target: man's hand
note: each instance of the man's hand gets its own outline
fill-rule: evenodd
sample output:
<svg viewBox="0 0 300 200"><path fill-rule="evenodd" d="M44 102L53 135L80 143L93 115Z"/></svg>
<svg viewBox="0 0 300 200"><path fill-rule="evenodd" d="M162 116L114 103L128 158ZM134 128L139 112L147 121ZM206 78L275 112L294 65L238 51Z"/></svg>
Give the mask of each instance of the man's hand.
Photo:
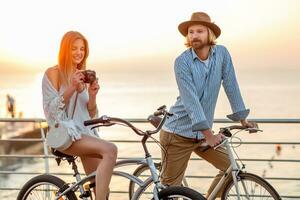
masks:
<svg viewBox="0 0 300 200"><path fill-rule="evenodd" d="M223 134L219 133L215 135L213 133L210 129L208 129L201 132L204 134L206 142L210 147L213 147L221 143L223 139L225 136Z"/></svg>

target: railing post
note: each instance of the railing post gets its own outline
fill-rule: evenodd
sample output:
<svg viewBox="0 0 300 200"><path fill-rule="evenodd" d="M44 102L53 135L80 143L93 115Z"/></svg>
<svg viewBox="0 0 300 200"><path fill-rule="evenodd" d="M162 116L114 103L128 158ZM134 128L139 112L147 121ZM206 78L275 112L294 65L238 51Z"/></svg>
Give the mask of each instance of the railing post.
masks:
<svg viewBox="0 0 300 200"><path fill-rule="evenodd" d="M38 123L40 124L41 136L43 144L44 153L45 159L45 173L47 173L48 175L49 171L49 160L48 147L46 143L46 140L44 130L42 126L42 122Z"/></svg>

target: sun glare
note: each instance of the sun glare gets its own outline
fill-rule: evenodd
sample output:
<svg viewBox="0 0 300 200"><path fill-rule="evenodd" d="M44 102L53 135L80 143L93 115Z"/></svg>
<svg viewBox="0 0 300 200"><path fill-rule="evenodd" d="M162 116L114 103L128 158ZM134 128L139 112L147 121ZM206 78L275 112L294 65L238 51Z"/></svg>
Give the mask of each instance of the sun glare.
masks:
<svg viewBox="0 0 300 200"><path fill-rule="evenodd" d="M79 1L45 1L31 0L23 1L11 0L3 3L0 15L1 24L0 41L0 62L4 60L19 63L27 63L33 67L42 65L55 64L61 38L66 31L77 30L83 33L90 42L92 63L101 60L113 60L121 58L133 58L146 55L157 55L182 51L184 48L182 36L177 31L178 24L184 20L188 20L192 12L202 10L208 12L212 18L222 29L222 36L218 39L220 43L232 44L233 47L245 40L251 42L254 46L275 38L282 33L288 35L290 28L299 31L299 27L292 26L300 16L297 12L299 5L299 1L293 0L286 1L272 0L239 1L235 0L214 1L191 0L180 2L155 0L148 2L142 2L138 0L124 1L87 1L83 3Z"/></svg>

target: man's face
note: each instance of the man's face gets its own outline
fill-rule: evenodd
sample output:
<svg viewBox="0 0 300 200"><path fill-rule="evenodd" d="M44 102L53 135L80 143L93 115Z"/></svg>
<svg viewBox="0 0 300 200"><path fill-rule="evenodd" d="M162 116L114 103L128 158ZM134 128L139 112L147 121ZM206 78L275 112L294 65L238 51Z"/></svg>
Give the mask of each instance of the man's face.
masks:
<svg viewBox="0 0 300 200"><path fill-rule="evenodd" d="M188 40L189 42L194 49L201 49L207 45L208 45L208 29L206 26L200 25L193 25L189 27L188 28L188 36L187 34Z"/></svg>

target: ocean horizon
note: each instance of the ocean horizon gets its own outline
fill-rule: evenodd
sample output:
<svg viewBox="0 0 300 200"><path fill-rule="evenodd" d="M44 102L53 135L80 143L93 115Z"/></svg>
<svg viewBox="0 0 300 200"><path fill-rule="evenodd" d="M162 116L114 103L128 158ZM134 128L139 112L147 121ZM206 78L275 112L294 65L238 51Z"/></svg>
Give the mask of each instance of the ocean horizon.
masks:
<svg viewBox="0 0 300 200"><path fill-rule="evenodd" d="M124 118L140 118L144 119L161 105L165 105L169 108L175 102L178 92L172 69L162 71L152 71L145 73L140 72L108 71L102 72L96 69L100 82L100 89L97 101L99 107L100 115L105 115ZM249 118L276 119L289 118L287 119L300 118L300 81L298 77L300 69L291 69L277 68L272 70L261 68L235 68L240 88L247 108L251 110ZM0 80L0 117L6 117L5 105L6 94L12 95L16 101L17 113L22 112L24 118L44 118L42 106L41 83L43 72L32 74L17 74L5 76ZM239 137L246 142L252 141L257 142L267 141L272 142L298 141L299 131L299 124L258 124L264 132L257 134L240 134ZM276 145L243 145L236 149L242 158L283 159L299 159L300 146L282 145L281 155L276 155ZM262 176L265 170L267 177L300 177L299 163L271 162L246 162L248 171ZM140 138L125 128L100 128L100 135L103 139L112 140L135 140ZM281 194L299 195L300 188L297 180L288 182L269 180ZM187 173L195 175L214 175L217 171L202 161L194 161L189 164ZM229 103L223 89L221 89L214 118L225 118L231 111ZM118 143L120 157L134 156L143 157L140 144L126 144ZM9 175L1 178L1 187L14 187L16 182L21 187L31 176L23 176L20 180L20 175ZM15 170L20 171L30 171L33 166L42 173L44 167L43 160L34 160L34 164L25 162ZM193 188L205 192L209 183L205 179L201 181L192 179L189 183ZM154 156L159 157L160 153L159 146L151 145ZM3 197L11 196L13 200L17 191L11 191L7 193L2 193ZM51 171L59 171L58 165L51 161L50 166ZM114 189L115 190L124 189L125 181ZM213 128L216 132L220 126L226 126L222 124L215 124ZM65 163L65 173L70 171ZM114 183L119 183L119 179L113 178ZM128 199L123 196L115 199Z"/></svg>
<svg viewBox="0 0 300 200"><path fill-rule="evenodd" d="M138 71L128 71L122 70L106 71L102 72L99 68L94 68L99 79L100 89L97 98L100 114L119 116L129 118L144 118L154 110L161 105L172 106L176 100L178 92L173 70L171 67L169 69L161 70L154 69L146 72ZM286 69L284 67L275 69L259 68L235 68L240 88L246 107L251 109L249 117L254 118L299 118L300 114L300 82L299 78L300 70L296 68ZM35 118L44 118L42 107L41 82L44 71L26 74L22 73L9 74L2 77L0 81L0 117L6 117L6 95L9 94L15 98L17 113L22 112L24 117ZM221 88L215 114L215 118L225 118L231 111L229 103L222 87Z"/></svg>

